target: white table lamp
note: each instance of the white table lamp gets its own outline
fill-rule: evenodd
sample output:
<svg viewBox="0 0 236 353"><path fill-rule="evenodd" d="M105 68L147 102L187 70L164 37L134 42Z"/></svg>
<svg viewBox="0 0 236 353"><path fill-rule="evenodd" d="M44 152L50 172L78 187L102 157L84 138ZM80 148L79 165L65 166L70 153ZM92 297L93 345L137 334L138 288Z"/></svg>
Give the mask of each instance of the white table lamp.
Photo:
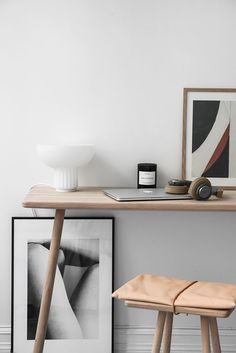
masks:
<svg viewBox="0 0 236 353"><path fill-rule="evenodd" d="M76 191L78 184L78 168L88 164L93 157L95 151L94 149L94 145L88 145L83 144L79 145L37 145L37 151L40 158L42 162L48 166L54 169L54 185L57 191L63 192L67 192Z"/></svg>

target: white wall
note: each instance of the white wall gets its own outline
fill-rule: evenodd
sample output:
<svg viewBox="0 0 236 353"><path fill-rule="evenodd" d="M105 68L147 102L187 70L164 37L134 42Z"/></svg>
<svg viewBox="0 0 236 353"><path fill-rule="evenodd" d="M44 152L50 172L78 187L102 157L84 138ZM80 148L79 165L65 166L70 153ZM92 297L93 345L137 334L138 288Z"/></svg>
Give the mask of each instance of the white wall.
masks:
<svg viewBox="0 0 236 353"><path fill-rule="evenodd" d="M96 156L90 166L81 173L80 185L136 185L136 163L142 161L149 161L158 163L159 184L163 185L171 177L179 177L181 172L182 87L236 87L236 53L235 44L236 22L236 0L98 0L0 0L0 163L1 167L0 202L1 221L0 226L1 241L0 254L0 325L10 325L10 216L29 216L31 211L21 208L21 201L29 186L39 182L52 183L52 172L38 160L35 150L36 142L90 142L96 144ZM192 213L100 212L90 211L85 215L114 215L117 219L115 261L116 287L137 273L144 271L198 278L231 281L235 280L234 238L235 214ZM153 314L144 312L141 318L137 311L130 311L117 304L115 324L153 325ZM236 317L232 324L236 328Z"/></svg>

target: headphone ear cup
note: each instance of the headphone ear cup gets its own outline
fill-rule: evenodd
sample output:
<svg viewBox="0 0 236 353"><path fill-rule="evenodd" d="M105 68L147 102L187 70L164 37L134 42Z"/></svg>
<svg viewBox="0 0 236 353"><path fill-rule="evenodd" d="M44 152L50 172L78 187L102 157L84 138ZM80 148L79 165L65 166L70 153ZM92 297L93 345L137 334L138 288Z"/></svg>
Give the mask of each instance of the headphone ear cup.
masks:
<svg viewBox="0 0 236 353"><path fill-rule="evenodd" d="M171 194L187 194L188 192L189 187L186 185L179 186L171 185L166 185L165 188L165 192Z"/></svg>
<svg viewBox="0 0 236 353"><path fill-rule="evenodd" d="M222 187L218 187L214 186L212 188L212 194L216 196L218 198L222 198L223 196L223 191L224 191Z"/></svg>
<svg viewBox="0 0 236 353"><path fill-rule="evenodd" d="M190 193L193 199L199 200L201 199L198 194L198 190L201 185L206 185L210 187L211 187L211 183L210 183L209 179L208 179L204 177L200 177L198 178L197 178L193 181L192 182L189 189L189 193Z"/></svg>

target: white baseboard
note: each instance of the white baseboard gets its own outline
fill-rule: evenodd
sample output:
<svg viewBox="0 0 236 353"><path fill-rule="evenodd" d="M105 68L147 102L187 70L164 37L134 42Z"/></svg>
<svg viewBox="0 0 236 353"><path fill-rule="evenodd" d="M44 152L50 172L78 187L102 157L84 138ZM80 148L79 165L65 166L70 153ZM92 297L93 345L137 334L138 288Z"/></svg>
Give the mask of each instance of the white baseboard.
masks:
<svg viewBox="0 0 236 353"><path fill-rule="evenodd" d="M0 325L0 353L9 353L11 348L11 326L9 325Z"/></svg>
<svg viewBox="0 0 236 353"><path fill-rule="evenodd" d="M129 326L114 326L114 353L150 353L151 351L152 341L155 330L153 327ZM171 352L180 353L197 353L201 352L201 340L200 329L195 327L191 328L173 328L173 336L171 348ZM223 353L231 353L236 352L236 329L227 328L225 329L219 329L222 349ZM11 327L6 325L0 325L0 353L9 353L11 348Z"/></svg>
<svg viewBox="0 0 236 353"><path fill-rule="evenodd" d="M152 346L152 340L154 335L155 329L151 327L125 326L116 326L114 329L114 353L150 353ZM201 344L201 336L199 328L174 328L172 337L171 352L180 353L198 353L202 351ZM236 329L219 329L222 351L225 353L229 353L236 352Z"/></svg>

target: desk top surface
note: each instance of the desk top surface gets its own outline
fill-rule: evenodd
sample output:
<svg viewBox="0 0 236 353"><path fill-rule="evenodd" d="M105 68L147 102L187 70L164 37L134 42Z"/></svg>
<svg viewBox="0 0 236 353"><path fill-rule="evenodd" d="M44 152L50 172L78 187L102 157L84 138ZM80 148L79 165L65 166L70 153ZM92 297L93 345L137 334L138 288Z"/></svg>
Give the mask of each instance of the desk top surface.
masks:
<svg viewBox="0 0 236 353"><path fill-rule="evenodd" d="M184 211L236 211L236 191L224 191L223 199L218 199L214 197L211 198L207 201L185 200L176 200L140 201L118 202L105 195L104 194L101 188L82 188L78 191L74 192L68 192L64 193L55 191L54 188L43 186L37 186L32 188L26 196L23 202L23 207L30 208L62 209L106 209L129 210L158 210L163 211L167 210Z"/></svg>

